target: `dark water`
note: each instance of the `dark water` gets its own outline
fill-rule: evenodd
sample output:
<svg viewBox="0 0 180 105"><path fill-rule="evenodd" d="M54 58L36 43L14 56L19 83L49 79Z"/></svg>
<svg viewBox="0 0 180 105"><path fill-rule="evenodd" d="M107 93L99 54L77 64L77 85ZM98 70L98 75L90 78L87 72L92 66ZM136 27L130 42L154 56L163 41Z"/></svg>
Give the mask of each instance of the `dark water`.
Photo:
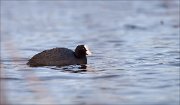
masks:
<svg viewBox="0 0 180 105"><path fill-rule="evenodd" d="M74 104L81 105L86 104L90 105L97 104L114 104L143 105L147 104L162 105L178 105L179 101L179 89L180 85L179 78L180 55L179 44L179 31L180 27L179 22L179 0L139 0L103 1L75 1L34 1L1 1L1 75L1 80L4 84L3 87L7 102L14 104ZM88 61L87 68L81 68L78 66L54 67L43 67L31 68L26 65L27 60L37 53L46 49L57 47L65 47L73 49L79 44L88 44L94 55L88 57Z"/></svg>

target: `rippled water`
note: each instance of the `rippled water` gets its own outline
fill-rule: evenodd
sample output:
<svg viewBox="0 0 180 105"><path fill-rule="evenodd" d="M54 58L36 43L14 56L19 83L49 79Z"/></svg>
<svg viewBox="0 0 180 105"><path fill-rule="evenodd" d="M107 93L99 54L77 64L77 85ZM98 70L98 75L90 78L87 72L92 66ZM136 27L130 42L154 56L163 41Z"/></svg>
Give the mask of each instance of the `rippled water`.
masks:
<svg viewBox="0 0 180 105"><path fill-rule="evenodd" d="M178 105L179 101L179 88L180 84L179 79L180 54L179 45L179 31L180 27L179 20L179 12L180 5L178 0L137 0L133 1L129 0L115 1L75 1L34 1L1 1L1 79L3 92L7 102L13 104L42 104L46 103L53 104L90 104L130 104L143 105L147 104L166 105ZM88 57L88 61L87 68L82 68L76 65L63 67L58 67L52 66L31 68L26 65L28 59L35 54L44 50L56 47L65 47L73 49L79 44L88 44L94 55Z"/></svg>

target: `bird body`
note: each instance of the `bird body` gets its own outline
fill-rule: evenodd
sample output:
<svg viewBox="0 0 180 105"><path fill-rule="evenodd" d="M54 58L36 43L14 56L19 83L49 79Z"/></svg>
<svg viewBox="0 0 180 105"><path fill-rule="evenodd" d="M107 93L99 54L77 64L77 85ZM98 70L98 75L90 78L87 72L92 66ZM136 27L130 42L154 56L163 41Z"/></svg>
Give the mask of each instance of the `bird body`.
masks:
<svg viewBox="0 0 180 105"><path fill-rule="evenodd" d="M41 66L62 66L78 64L87 64L86 51L88 50L84 47L83 46L85 45L81 45L81 47L77 47L75 51L75 52L70 49L66 48L55 48L43 51L42 52L35 55L29 60L27 64L32 67Z"/></svg>

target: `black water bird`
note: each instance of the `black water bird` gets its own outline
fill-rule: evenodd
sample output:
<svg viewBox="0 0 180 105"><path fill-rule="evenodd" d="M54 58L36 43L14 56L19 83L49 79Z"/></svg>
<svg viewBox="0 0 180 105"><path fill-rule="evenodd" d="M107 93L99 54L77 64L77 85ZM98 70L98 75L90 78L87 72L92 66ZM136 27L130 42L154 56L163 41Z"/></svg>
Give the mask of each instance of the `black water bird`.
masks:
<svg viewBox="0 0 180 105"><path fill-rule="evenodd" d="M75 64L79 65L83 64L87 64L87 59L86 55L91 55L91 53L86 45L78 45L75 50L75 51L70 50L72 49L64 48L55 48L43 51L35 55L28 61L27 65L32 66L30 67L45 66L60 66L75 65Z"/></svg>

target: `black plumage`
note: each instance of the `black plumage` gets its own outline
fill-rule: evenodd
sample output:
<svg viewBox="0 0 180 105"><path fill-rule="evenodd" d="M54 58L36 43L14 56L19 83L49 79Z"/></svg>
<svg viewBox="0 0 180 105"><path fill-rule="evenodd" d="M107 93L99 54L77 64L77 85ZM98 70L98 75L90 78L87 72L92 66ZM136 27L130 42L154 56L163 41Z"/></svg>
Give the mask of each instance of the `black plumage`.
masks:
<svg viewBox="0 0 180 105"><path fill-rule="evenodd" d="M86 56L87 54L87 50L89 53L89 50L83 45L78 45L75 50L75 52L70 49L66 48L55 48L47 50L44 51L35 55L29 60L27 64L32 67L41 66L64 66L68 65L83 64L87 64L87 60Z"/></svg>

